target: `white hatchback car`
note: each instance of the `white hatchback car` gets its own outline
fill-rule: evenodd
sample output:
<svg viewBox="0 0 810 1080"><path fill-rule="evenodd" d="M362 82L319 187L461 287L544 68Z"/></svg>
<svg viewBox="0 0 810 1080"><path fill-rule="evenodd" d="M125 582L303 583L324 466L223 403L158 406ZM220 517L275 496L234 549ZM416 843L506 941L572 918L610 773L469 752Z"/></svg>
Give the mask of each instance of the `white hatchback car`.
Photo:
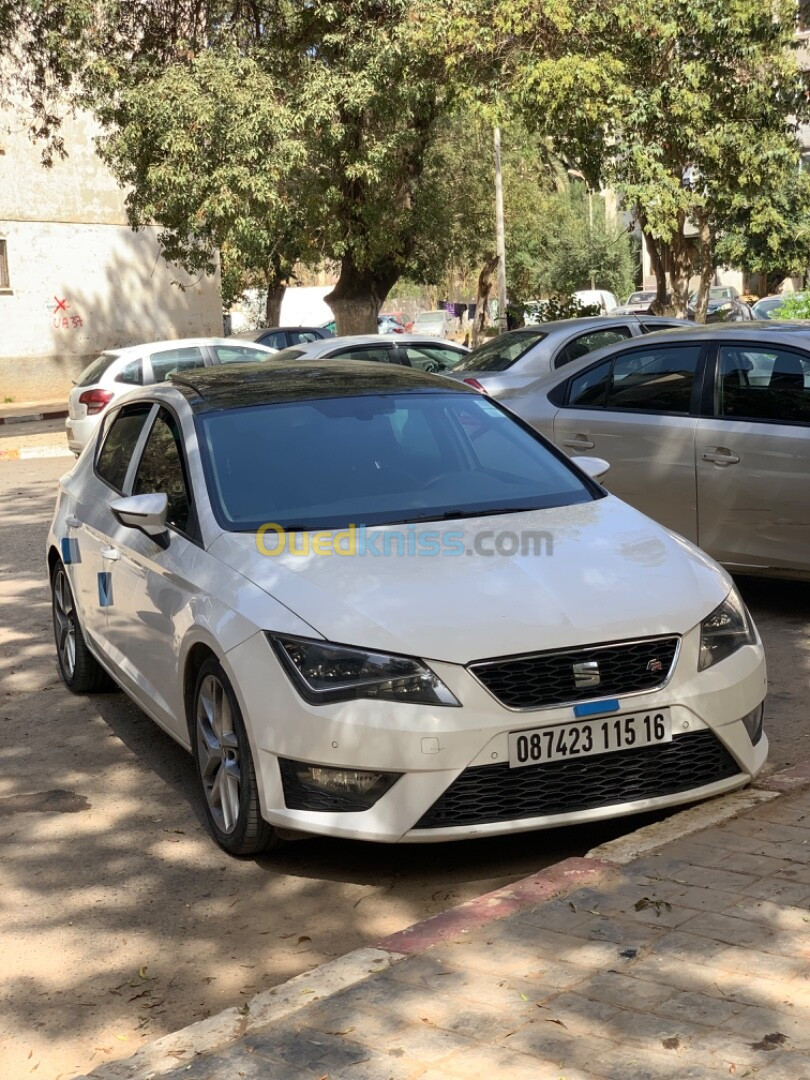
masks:
<svg viewBox="0 0 810 1080"><path fill-rule="evenodd" d="M286 830L379 841L437 841L509 833L669 807L741 787L760 771L768 755L762 720L767 677L761 640L729 576L699 550L613 497L592 478L606 462L569 459L497 403L465 386L395 365L333 362L269 363L239 368L190 371L134 392L107 413L93 448L62 478L47 550L58 661L66 686L79 693L110 687L109 676L194 756L211 832L226 851L258 853Z"/></svg>
<svg viewBox="0 0 810 1080"><path fill-rule="evenodd" d="M239 362L258 362L274 354L279 350L254 343L225 338L193 338L162 341L104 351L82 372L69 395L69 414L66 420L66 434L70 450L78 455L94 433L105 410L116 400L135 387L165 381L172 372L216 364Z"/></svg>

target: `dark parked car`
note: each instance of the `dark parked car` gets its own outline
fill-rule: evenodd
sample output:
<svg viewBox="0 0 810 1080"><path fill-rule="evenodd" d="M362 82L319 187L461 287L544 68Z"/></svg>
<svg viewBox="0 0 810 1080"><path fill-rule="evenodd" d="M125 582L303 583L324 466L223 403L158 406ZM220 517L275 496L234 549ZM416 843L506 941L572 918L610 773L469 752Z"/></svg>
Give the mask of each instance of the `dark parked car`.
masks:
<svg viewBox="0 0 810 1080"><path fill-rule="evenodd" d="M298 327L266 327L234 334L232 337L257 343L280 350L293 346L335 336L327 327L296 326Z"/></svg>
<svg viewBox="0 0 810 1080"><path fill-rule="evenodd" d="M731 286L710 287L706 318L706 323L751 321L754 317L750 307L740 299L737 289ZM694 319L697 300L697 292L690 294L688 313L689 319Z"/></svg>

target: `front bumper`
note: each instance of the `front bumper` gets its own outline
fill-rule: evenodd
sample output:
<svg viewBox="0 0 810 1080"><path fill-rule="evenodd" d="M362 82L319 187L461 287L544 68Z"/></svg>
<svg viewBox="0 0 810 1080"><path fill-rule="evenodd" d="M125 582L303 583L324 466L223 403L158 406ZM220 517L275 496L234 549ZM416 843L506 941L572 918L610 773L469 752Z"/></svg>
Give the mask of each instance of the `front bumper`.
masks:
<svg viewBox="0 0 810 1080"><path fill-rule="evenodd" d="M526 806L495 821L487 808L477 817L464 814L464 824L444 826L436 808L450 788L473 777L484 778L486 788L498 769L500 788L508 793L511 775L528 791L525 769L508 770L508 733L574 721L571 705L516 712L503 707L462 665L428 662L462 704L460 709L364 700L312 707L300 699L262 634L258 634L226 654L226 666L239 698L254 753L263 816L272 824L291 830L383 842L431 842L504 834L596 820L678 805L743 787L764 767L769 747L765 735L753 746L741 719L764 700L767 687L764 655L761 644L747 646L707 671L697 673L699 628L682 638L680 654L670 681L663 689L620 697L620 715L669 707L678 761L689 760L691 747L705 751L716 745L719 768L715 773L683 771L685 786L674 792L662 782L660 795L648 778L644 784L622 783L622 768L652 765L651 758L632 757L661 749L652 747L587 757L576 763L590 771L577 779L586 795L579 807L568 798L562 811L554 810L554 800L536 813ZM286 806L278 758L343 768L393 771L403 775L372 808L359 812L293 810ZM589 787L608 763L614 766L604 800L596 806ZM659 764L659 775L668 776L669 763ZM554 763L529 768L554 769ZM682 741L699 736L689 747Z"/></svg>

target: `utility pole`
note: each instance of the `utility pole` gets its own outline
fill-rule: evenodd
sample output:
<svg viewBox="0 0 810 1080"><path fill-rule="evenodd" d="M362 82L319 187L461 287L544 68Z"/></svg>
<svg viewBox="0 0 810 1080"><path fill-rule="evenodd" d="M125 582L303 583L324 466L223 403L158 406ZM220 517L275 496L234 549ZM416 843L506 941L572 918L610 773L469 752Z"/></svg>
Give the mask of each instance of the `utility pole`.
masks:
<svg viewBox="0 0 810 1080"><path fill-rule="evenodd" d="M495 175L496 229L496 252L498 259L497 274L498 296L498 321L500 332L504 332L508 329L507 318L506 276L505 261L505 239L501 155L501 149L500 126L494 126Z"/></svg>

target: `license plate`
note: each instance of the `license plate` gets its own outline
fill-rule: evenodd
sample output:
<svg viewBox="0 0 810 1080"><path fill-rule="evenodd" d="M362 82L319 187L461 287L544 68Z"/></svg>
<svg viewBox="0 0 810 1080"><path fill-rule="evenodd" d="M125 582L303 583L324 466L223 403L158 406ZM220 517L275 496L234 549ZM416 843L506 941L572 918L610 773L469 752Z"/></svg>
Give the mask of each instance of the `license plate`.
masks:
<svg viewBox="0 0 810 1080"><path fill-rule="evenodd" d="M632 715L612 716L509 733L509 764L512 769L534 764L601 754L672 741L670 710L664 709L640 712Z"/></svg>

